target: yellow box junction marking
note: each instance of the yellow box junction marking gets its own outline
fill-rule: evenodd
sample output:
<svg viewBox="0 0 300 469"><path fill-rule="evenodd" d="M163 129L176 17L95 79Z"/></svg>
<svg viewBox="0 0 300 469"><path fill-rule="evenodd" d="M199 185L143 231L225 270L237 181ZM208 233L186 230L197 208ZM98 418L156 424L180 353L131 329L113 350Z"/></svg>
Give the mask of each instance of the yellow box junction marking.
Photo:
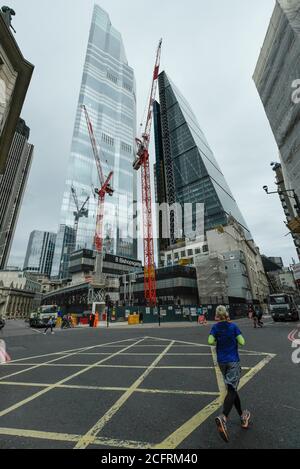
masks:
<svg viewBox="0 0 300 469"><path fill-rule="evenodd" d="M223 406L223 396L221 395L189 420L167 438L160 444L155 446L155 448L160 449L175 449L187 438L202 424L214 413ZM267 356L259 363L246 374L241 380L239 389L242 389L247 383L251 379L266 365L270 362L275 355L271 354Z"/></svg>
<svg viewBox="0 0 300 469"><path fill-rule="evenodd" d="M106 361L112 357L116 356L121 352L119 351L108 357L103 359L95 364L87 366L83 369L48 387L19 402L4 410L0 411L0 417L4 416L13 411L39 397L54 389L59 385L63 384L80 375L88 371L98 365ZM125 351L131 348L137 343L141 342L144 339L140 339L135 343L128 346L120 350ZM5 378L0 378L3 379Z"/></svg>
<svg viewBox="0 0 300 469"><path fill-rule="evenodd" d="M173 345L175 341L172 341L161 353L146 370L132 385L126 392L108 411L79 441L75 447L75 449L83 449L90 445L94 441L98 434L108 422L118 411L145 379Z"/></svg>
<svg viewBox="0 0 300 469"><path fill-rule="evenodd" d="M56 388L75 389L93 389L101 391L108 391L125 392L118 400L94 426L84 435L78 435L8 428L0 428L0 434L14 436L76 443L75 449L83 449L92 444L120 448L147 449L151 448L164 449L175 449L192 433L223 405L223 399L224 385L222 376L217 363L215 348L207 345L181 341L148 337L137 339L127 339L94 346L35 356L17 360L2 366L19 365L30 366L30 368L4 376L0 378L0 385L13 386L42 387L42 390L0 412L0 417L8 414L46 393ZM135 392L149 394L205 395L218 397L195 415L159 444L155 444L135 441L101 437L97 436L105 426ZM138 388L153 369L215 369L218 388L217 392L147 389ZM144 373L129 387L108 387L69 385L65 383L89 370L100 367L115 368L138 368L145 369ZM54 384L17 382L11 382L5 379L43 366L66 366L81 367L81 370ZM211 355L213 360L213 367L197 367L157 366L164 356ZM251 351L243 349L240 355L251 356L258 356L265 357L253 368L243 367L244 370L250 370L241 378L240 389L245 385L277 355L267 353ZM149 366L103 365L105 362L116 356L126 356L131 355L144 356L160 354ZM62 358L81 354L94 355L105 355L106 357L91 365L54 363ZM209 348L211 353L172 353L168 351L173 347L204 347ZM58 357L40 364L20 363L31 359L56 356ZM121 349L111 353L88 352L99 347L105 347L115 349ZM156 347L164 349L153 353L143 353L141 348ZM161 343L156 345L152 344L142 344L146 339ZM131 353L130 348L140 347L138 353ZM125 347L124 342L133 342Z"/></svg>

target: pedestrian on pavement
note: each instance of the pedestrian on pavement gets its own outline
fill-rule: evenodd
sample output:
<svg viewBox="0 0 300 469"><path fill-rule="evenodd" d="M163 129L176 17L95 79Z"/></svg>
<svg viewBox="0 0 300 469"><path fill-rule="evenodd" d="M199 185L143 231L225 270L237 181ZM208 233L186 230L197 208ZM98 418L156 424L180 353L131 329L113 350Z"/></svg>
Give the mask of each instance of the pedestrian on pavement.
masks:
<svg viewBox="0 0 300 469"><path fill-rule="evenodd" d="M64 315L62 316L61 329L65 329L64 328L66 325L66 315Z"/></svg>
<svg viewBox="0 0 300 469"><path fill-rule="evenodd" d="M249 319L250 319L254 322L253 323L254 328L257 328L258 322L257 311L256 313L255 307L254 307L251 305L249 305L248 313Z"/></svg>
<svg viewBox="0 0 300 469"><path fill-rule="evenodd" d="M72 328L73 326L73 322L71 314L68 314L67 319L67 326L68 328Z"/></svg>
<svg viewBox="0 0 300 469"><path fill-rule="evenodd" d="M258 318L257 313L254 307L253 310L252 316L253 322L254 329L255 328L257 328L258 324Z"/></svg>
<svg viewBox="0 0 300 469"><path fill-rule="evenodd" d="M54 318L52 317L50 317L48 321L45 329L44 334L45 336L47 333L48 329L51 329L51 333L52 335L54 334L53 330L54 322Z"/></svg>
<svg viewBox="0 0 300 469"><path fill-rule="evenodd" d="M206 314L202 309L202 311L198 318L198 323L201 325L206 325L207 323Z"/></svg>
<svg viewBox="0 0 300 469"><path fill-rule="evenodd" d="M216 319L218 323L214 325L208 338L208 342L211 346L216 345L217 357L218 365L222 373L227 390L227 394L224 401L223 414L219 416L215 419L219 433L222 438L225 442L229 442L229 436L227 426L227 422L231 411L234 405L240 417L242 428L247 429L249 425L250 417L250 412L247 410L242 411L241 402L238 393L238 388L241 376L241 368L238 350L238 345L245 346L245 341L238 326L230 321L229 314L225 306L218 306L216 313Z"/></svg>
<svg viewBox="0 0 300 469"><path fill-rule="evenodd" d="M93 329L95 322L95 313L92 313L90 316L90 327L92 327Z"/></svg>
<svg viewBox="0 0 300 469"><path fill-rule="evenodd" d="M258 305L256 313L257 317L257 323L258 327L262 328L264 324L262 320L263 316L263 312L261 307L259 306Z"/></svg>

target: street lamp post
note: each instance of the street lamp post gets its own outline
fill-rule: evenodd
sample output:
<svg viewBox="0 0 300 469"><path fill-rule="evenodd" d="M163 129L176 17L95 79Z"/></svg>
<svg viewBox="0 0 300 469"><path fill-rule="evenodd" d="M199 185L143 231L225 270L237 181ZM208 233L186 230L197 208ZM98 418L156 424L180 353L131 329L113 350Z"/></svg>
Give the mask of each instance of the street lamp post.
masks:
<svg viewBox="0 0 300 469"><path fill-rule="evenodd" d="M268 186L263 186L263 189L266 193L268 195L276 194L280 196L286 193L288 198L295 200L296 205L294 207L297 211L298 216L300 216L300 202L298 197L294 189L290 189L275 191L271 191L270 193ZM291 193L294 195L289 195L287 194Z"/></svg>

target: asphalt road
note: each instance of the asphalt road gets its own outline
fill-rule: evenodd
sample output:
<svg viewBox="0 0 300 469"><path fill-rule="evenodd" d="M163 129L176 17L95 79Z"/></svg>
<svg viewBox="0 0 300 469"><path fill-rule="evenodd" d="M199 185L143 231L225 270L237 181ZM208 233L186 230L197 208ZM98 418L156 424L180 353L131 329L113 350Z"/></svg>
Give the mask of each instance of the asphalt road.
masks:
<svg viewBox="0 0 300 469"><path fill-rule="evenodd" d="M297 339L300 326L294 323L274 324L267 318L265 328L254 330L248 319L237 321L246 339L246 345L241 354L243 373L240 394L243 405L251 411L254 419L249 430L242 430L233 409L230 424L230 442L226 445L216 432L214 418L221 410L223 385L215 363L214 349L206 345L210 326L199 326L195 324L131 327L127 326L93 329L58 330L54 335L46 335L28 328L23 322L15 321L8 323L0 337L5 340L12 362L0 366L0 448L154 448L172 449L233 448L300 448L300 405L299 364L293 363L292 356L300 363L300 344L292 348L291 336Z"/></svg>

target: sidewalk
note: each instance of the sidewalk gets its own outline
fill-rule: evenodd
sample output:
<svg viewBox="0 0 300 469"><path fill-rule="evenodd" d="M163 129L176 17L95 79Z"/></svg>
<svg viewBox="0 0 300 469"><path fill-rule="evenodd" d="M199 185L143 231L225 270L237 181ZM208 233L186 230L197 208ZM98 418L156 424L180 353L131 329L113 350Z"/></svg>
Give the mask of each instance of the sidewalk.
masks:
<svg viewBox="0 0 300 469"><path fill-rule="evenodd" d="M186 327L190 328L191 327L201 327L197 322L165 322L161 321L161 325L159 326L158 322L148 323L139 324L135 325L129 325L127 322L123 322L110 323L108 328L122 328L126 327L129 329L144 329L156 327L175 328ZM107 328L107 324L102 322L98 324L98 328ZM214 323L207 323L207 327L208 326ZM202 327L205 327L204 324Z"/></svg>

